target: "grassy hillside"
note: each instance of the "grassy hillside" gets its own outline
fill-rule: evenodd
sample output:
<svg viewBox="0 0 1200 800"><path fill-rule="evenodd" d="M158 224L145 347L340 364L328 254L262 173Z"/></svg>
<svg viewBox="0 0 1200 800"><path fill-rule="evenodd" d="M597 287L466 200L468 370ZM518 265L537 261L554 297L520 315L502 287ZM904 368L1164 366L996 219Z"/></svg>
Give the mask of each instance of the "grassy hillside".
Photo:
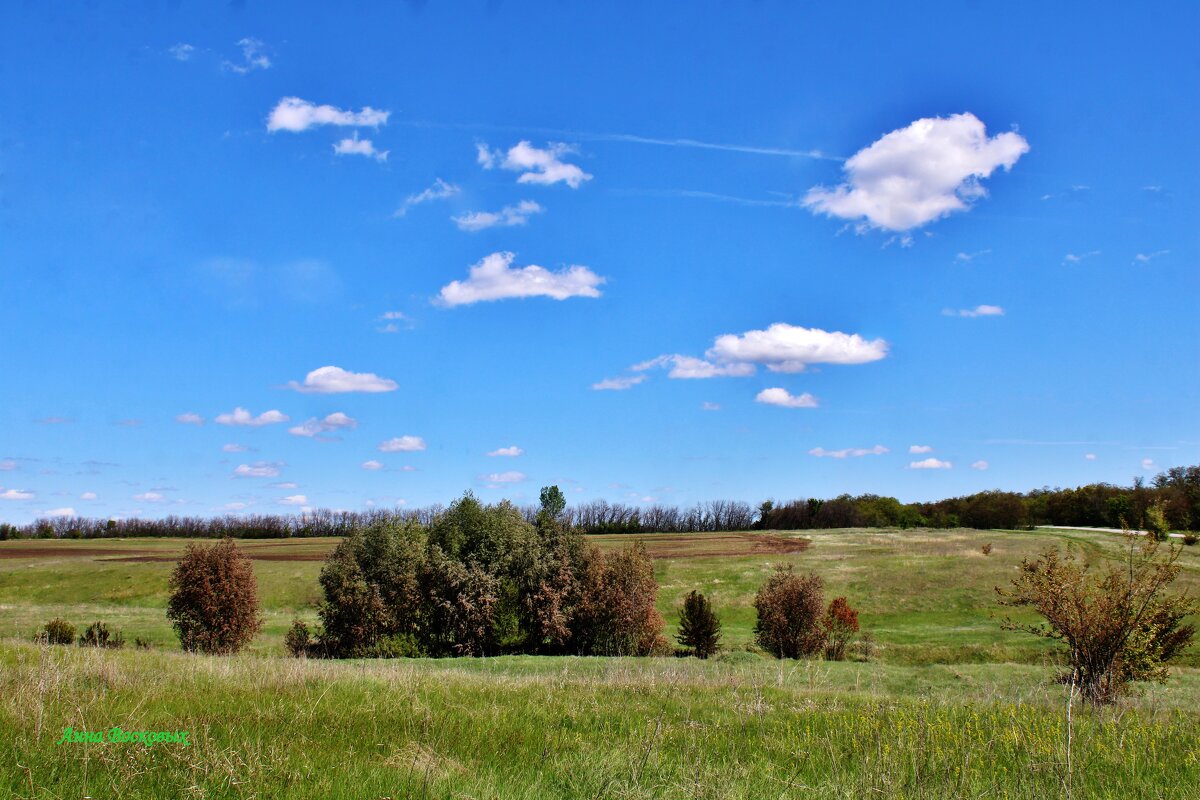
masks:
<svg viewBox="0 0 1200 800"><path fill-rule="evenodd" d="M723 620L726 645L736 649L753 641L753 594L776 563L789 562L826 578L828 597L843 594L862 611L861 622L879 644L878 660L894 664L1015 662L1042 663L1048 651L1041 641L999 629L994 586L1007 585L1020 561L1051 545L1073 544L1089 554L1119 556L1123 543L1120 535L1066 531L881 530L847 529L785 534L670 534L594 537L602 548L622 547L635 538L645 541L654 556L660 590L659 607L672 630L684 595L694 588L709 594ZM28 637L49 618L60 615L80 626L100 618L125 631L127 639L139 636L172 648L176 642L164 615L168 574L187 541L168 539L0 542L0 636ZM293 616L315 620L320 594L317 578L323 557L337 542L332 539L243 541L238 546L253 557L266 617L266 628L253 647L257 654L282 653L282 637ZM1185 548L1179 587L1200 593L1200 549ZM987 541L995 546L988 557L979 548ZM1200 665L1200 656L1192 655L1186 663Z"/></svg>
<svg viewBox="0 0 1200 800"><path fill-rule="evenodd" d="M299 661L282 657L282 635L293 614L315 619L318 571L334 540L240 542L253 557L269 625L250 653L232 659L181 654L163 615L167 577L184 541L163 540L0 542L0 648L0 797L396 798L808 798L1113 797L1194 798L1200 792L1200 669L1177 667L1169 684L1146 686L1116 708L1074 709L1068 755L1066 689L1052 682L1051 652L1039 642L999 630L993 587L1007 583L1017 564L1050 544L1074 543L1093 556L1119 554L1121 537L1099 533L833 530L781 536L754 534L641 536L656 557L661 609L672 624L683 593L698 587L711 595L724 620L728 652L717 659L504 658L370 661ZM785 560L825 576L830 596L847 594L881 647L870 663L784 662L758 657L742 648L752 640L752 595L774 564ZM28 641L39 624L58 614L80 625L97 618L160 645L151 651L40 647ZM177 744L57 743L66 728L189 732L189 748ZM1180 589L1200 586L1200 553L1187 549ZM623 546L630 537L598 537L604 548Z"/></svg>

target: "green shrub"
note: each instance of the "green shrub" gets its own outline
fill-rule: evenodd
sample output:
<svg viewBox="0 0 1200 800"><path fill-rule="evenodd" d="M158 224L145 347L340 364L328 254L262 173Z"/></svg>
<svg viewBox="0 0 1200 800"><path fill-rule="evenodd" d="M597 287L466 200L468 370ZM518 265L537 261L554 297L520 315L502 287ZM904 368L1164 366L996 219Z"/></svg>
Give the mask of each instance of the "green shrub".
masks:
<svg viewBox="0 0 1200 800"><path fill-rule="evenodd" d="M297 658L307 655L312 644L312 638L308 626L301 620L295 618L285 637L285 645L290 655Z"/></svg>
<svg viewBox="0 0 1200 800"><path fill-rule="evenodd" d="M65 620L56 617L45 624L41 639L49 644L58 645L69 645L75 641L75 626Z"/></svg>
<svg viewBox="0 0 1200 800"><path fill-rule="evenodd" d="M719 651L721 634L721 624L706 596L696 591L691 591L685 598L680 614L679 627L677 641L700 659L706 659Z"/></svg>

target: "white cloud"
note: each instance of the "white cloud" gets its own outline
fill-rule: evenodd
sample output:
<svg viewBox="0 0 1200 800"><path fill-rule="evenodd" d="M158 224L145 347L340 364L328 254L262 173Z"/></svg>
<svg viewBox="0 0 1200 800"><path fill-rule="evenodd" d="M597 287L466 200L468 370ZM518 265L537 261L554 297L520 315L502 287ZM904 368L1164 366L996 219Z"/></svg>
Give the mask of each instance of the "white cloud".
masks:
<svg viewBox="0 0 1200 800"><path fill-rule="evenodd" d="M335 366L323 366L308 373L302 384L292 380L287 387L302 393L348 393L353 392L372 393L389 392L398 389L398 384L393 380L382 378L373 373L354 373Z"/></svg>
<svg viewBox="0 0 1200 800"><path fill-rule="evenodd" d="M723 363L734 362L764 364L770 371L789 373L803 371L808 364L823 363L847 365L867 363L883 359L888 353L888 343L882 339L868 340L857 334L849 334L791 325L786 323L774 323L765 330L753 330L740 334L728 334L717 337L706 355L710 360Z"/></svg>
<svg viewBox="0 0 1200 800"><path fill-rule="evenodd" d="M269 477L277 477L280 473L281 464L270 462L256 462L252 464L242 464L237 466L233 473L234 477L252 477L256 478Z"/></svg>
<svg viewBox="0 0 1200 800"><path fill-rule="evenodd" d="M377 329L378 332L385 333L398 333L403 328L411 328L415 326L413 321L409 316L402 312L398 311L389 311L381 315L379 319L385 323Z"/></svg>
<svg viewBox="0 0 1200 800"><path fill-rule="evenodd" d="M168 51L172 57L179 61L189 61L197 49L191 44L181 42L169 47Z"/></svg>
<svg viewBox="0 0 1200 800"><path fill-rule="evenodd" d="M294 495L283 498L278 501L280 505L297 506L305 506L308 502L307 497L301 494L299 495Z"/></svg>
<svg viewBox="0 0 1200 800"><path fill-rule="evenodd" d="M18 466L17 462L12 459L0 460L0 471L9 471L16 470Z"/></svg>
<svg viewBox="0 0 1200 800"><path fill-rule="evenodd" d="M70 507L63 507L59 508L51 509L44 513L44 517L55 518L63 518L76 516L76 512L74 508Z"/></svg>
<svg viewBox="0 0 1200 800"><path fill-rule="evenodd" d="M1134 263L1147 263L1156 258L1169 254L1170 250L1160 250L1147 254L1139 253L1134 256Z"/></svg>
<svg viewBox="0 0 1200 800"><path fill-rule="evenodd" d="M166 499L164 495L155 491L149 491L133 495L132 499L139 502L148 503L158 503L165 502Z"/></svg>
<svg viewBox="0 0 1200 800"><path fill-rule="evenodd" d="M333 144L333 150L336 155L359 155L375 159L382 162L387 160L390 150L381 151L376 149L371 139L360 139L357 130L352 137L344 138Z"/></svg>
<svg viewBox="0 0 1200 800"><path fill-rule="evenodd" d="M654 368L670 368L667 377L677 379L702 379L726 376L735 376L742 377L754 374L755 368L754 364L737 362L717 364L695 357L677 354L660 356L634 365L629 369L636 371L644 371Z"/></svg>
<svg viewBox="0 0 1200 800"><path fill-rule="evenodd" d="M960 252L956 254L955 260L968 263L981 256L992 253L991 249L985 249L983 250L970 253L964 252Z"/></svg>
<svg viewBox="0 0 1200 800"><path fill-rule="evenodd" d="M240 453L248 451L249 448L243 445L234 443L228 443L222 446L222 451L228 453Z"/></svg>
<svg viewBox="0 0 1200 800"><path fill-rule="evenodd" d="M762 390L755 397L755 402L789 408L814 408L818 407L818 401L813 395L806 393L796 396L791 394L784 388L773 387Z"/></svg>
<svg viewBox="0 0 1200 800"><path fill-rule="evenodd" d="M988 469L990 465L986 460L977 460L970 465L972 469L983 471Z"/></svg>
<svg viewBox="0 0 1200 800"><path fill-rule="evenodd" d="M886 447L881 445L877 445L871 448L849 448L833 451L829 451L819 447L813 449L807 452L811 455L818 457L829 457L839 459L843 459L849 457L861 457L869 455L882 455L891 451Z"/></svg>
<svg viewBox="0 0 1200 800"><path fill-rule="evenodd" d="M269 485L273 488L290 490L298 488L298 484L294 482L289 481L287 482L278 482Z"/></svg>
<svg viewBox="0 0 1200 800"><path fill-rule="evenodd" d="M238 406L232 412L220 414L215 418L215 422L222 425L259 427L271 424L285 423L291 420L288 416L277 410L270 410L256 416L246 409Z"/></svg>
<svg viewBox="0 0 1200 800"><path fill-rule="evenodd" d="M247 37L236 42L242 51L242 62L236 63L227 60L223 62L224 69L240 74L246 74L257 69L269 69L272 65L268 56L262 52L263 42L254 38Z"/></svg>
<svg viewBox="0 0 1200 800"><path fill-rule="evenodd" d="M409 435L405 435L387 440L379 444L377 449L381 452L389 453L396 452L414 452L426 450L427 445L422 437Z"/></svg>
<svg viewBox="0 0 1200 800"><path fill-rule="evenodd" d="M369 471L378 471L383 469L384 465L380 462L376 460L369 460L361 463L361 469Z"/></svg>
<svg viewBox="0 0 1200 800"><path fill-rule="evenodd" d="M460 230L474 232L494 227L509 227L526 225L531 215L544 212L544 208L536 202L529 200L524 200L515 205L506 206L496 212L471 212L451 218L456 224Z"/></svg>
<svg viewBox="0 0 1200 800"><path fill-rule="evenodd" d="M622 376L614 378L607 378L591 385L592 390L601 390L620 391L627 390L645 381L646 375L637 375L635 376Z"/></svg>
<svg viewBox="0 0 1200 800"><path fill-rule="evenodd" d="M518 183L530 183L548 185L563 181L574 190L593 177L574 164L565 163L561 159L576 152L572 146L562 143L549 143L545 149L534 148L529 141L523 140L504 153L499 150L490 150L484 143L477 144L477 161L485 169L492 169L498 166L502 169L523 172L517 179Z"/></svg>
<svg viewBox="0 0 1200 800"><path fill-rule="evenodd" d="M717 411L721 410L720 404L715 403L706 401L701 404L701 409L707 411Z"/></svg>
<svg viewBox="0 0 1200 800"><path fill-rule="evenodd" d="M427 202L449 198L460 193L460 187L445 181L440 178L436 178L434 184L418 193L409 195L398 209L394 212L393 217L404 217L410 208Z"/></svg>
<svg viewBox="0 0 1200 800"><path fill-rule="evenodd" d="M492 473L481 476L480 480L486 483L493 484L514 483L524 481L527 477L524 473L517 471L504 471L506 472Z"/></svg>
<svg viewBox="0 0 1200 800"><path fill-rule="evenodd" d="M227 511L232 511L234 512L243 510L248 507L248 503L238 501L240 502L231 502L224 505L223 509Z"/></svg>
<svg viewBox="0 0 1200 800"><path fill-rule="evenodd" d="M606 281L584 266L574 265L556 272L534 265L518 268L510 267L516 255L510 252L498 252L487 256L471 267L467 281L454 281L441 289L438 300L443 305L450 307L484 301L541 296L562 300L573 297L600 297L597 287Z"/></svg>
<svg viewBox="0 0 1200 800"><path fill-rule="evenodd" d="M1150 458L1143 458L1141 461L1141 467L1146 470L1151 470L1156 468L1155 462Z"/></svg>
<svg viewBox="0 0 1200 800"><path fill-rule="evenodd" d="M334 412L321 419L311 418L302 424L291 428L287 431L292 435L313 438L321 438L320 434L342 429L353 429L357 427L357 421L342 412Z"/></svg>
<svg viewBox="0 0 1200 800"><path fill-rule="evenodd" d="M316 105L297 97L282 98L270 114L267 124L267 130L271 132L281 131L301 132L316 126L331 125L346 127L376 127L386 124L391 112L374 109L368 106L357 112L345 110L329 105Z"/></svg>
<svg viewBox="0 0 1200 800"><path fill-rule="evenodd" d="M968 318L972 318L990 316L1003 316L1005 313L1003 308L999 306L982 304L970 309L961 309L957 310L949 309L944 309L942 313L946 316L954 316Z"/></svg>
<svg viewBox="0 0 1200 800"><path fill-rule="evenodd" d="M524 454L524 450L518 446L514 445L512 446L499 448L487 453L488 456L493 457L517 457Z"/></svg>
<svg viewBox="0 0 1200 800"><path fill-rule="evenodd" d="M7 500L29 500L35 497L34 493L26 490L8 489L0 492L0 499Z"/></svg>
<svg viewBox="0 0 1200 800"><path fill-rule="evenodd" d="M952 469L952 462L944 461L931 457L920 461L914 461L909 464L909 469Z"/></svg>
<svg viewBox="0 0 1200 800"><path fill-rule="evenodd" d="M1030 147L1024 138L1012 131L988 138L984 124L970 112L942 118L924 118L887 134L845 161L846 182L831 189L821 186L811 188L802 202L814 212L845 219L861 220L860 229L877 228L892 231L906 231L926 224L954 212L968 210L973 201L987 194L980 181L989 177L999 166L1008 171Z"/></svg>
<svg viewBox="0 0 1200 800"><path fill-rule="evenodd" d="M1080 254L1069 253L1064 256L1063 263L1066 264L1074 264L1079 263L1087 259L1102 254L1098 249Z"/></svg>
<svg viewBox="0 0 1200 800"><path fill-rule="evenodd" d="M909 454L923 454L932 452L935 449L931 446L925 445L911 445L908 449Z"/></svg>
<svg viewBox="0 0 1200 800"><path fill-rule="evenodd" d="M1093 453L1088 453L1084 455L1085 460L1094 461L1097 459L1097 455Z"/></svg>
<svg viewBox="0 0 1200 800"><path fill-rule="evenodd" d="M182 424L199 425L203 425L204 421L203 417L193 412L186 412L180 414L175 417L175 421Z"/></svg>
<svg viewBox="0 0 1200 800"><path fill-rule="evenodd" d="M98 499L97 493L88 491L82 493L79 497L80 500L89 501L94 501Z"/></svg>

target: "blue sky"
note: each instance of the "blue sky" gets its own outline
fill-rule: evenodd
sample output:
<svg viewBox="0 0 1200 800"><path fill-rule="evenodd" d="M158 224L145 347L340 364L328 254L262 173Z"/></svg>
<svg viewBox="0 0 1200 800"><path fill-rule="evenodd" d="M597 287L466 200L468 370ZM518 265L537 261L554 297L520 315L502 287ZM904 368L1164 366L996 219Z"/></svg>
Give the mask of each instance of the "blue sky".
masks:
<svg viewBox="0 0 1200 800"><path fill-rule="evenodd" d="M899 4L700 3L687 8L632 3L195 4L153 2L7 10L0 39L0 519L21 522L50 513L114 516L288 511L445 502L469 488L488 499L534 500L541 484L560 483L571 499L688 504L716 497L754 501L866 491L925 500L988 489L1119 481L1200 460L1198 274L1196 10L1184 4L927 4L919 16Z"/></svg>

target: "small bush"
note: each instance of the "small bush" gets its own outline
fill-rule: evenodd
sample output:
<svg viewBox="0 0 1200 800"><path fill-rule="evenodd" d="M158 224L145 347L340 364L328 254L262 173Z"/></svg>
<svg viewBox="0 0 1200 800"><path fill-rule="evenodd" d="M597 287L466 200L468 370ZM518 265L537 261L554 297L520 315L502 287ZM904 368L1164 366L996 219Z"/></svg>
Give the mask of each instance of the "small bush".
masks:
<svg viewBox="0 0 1200 800"><path fill-rule="evenodd" d="M981 550L982 554L985 556L989 556L993 549L993 545L989 542L982 545Z"/></svg>
<svg viewBox="0 0 1200 800"><path fill-rule="evenodd" d="M251 561L239 552L231 539L208 546L191 544L177 564L170 579L171 596L168 603L167 616L172 622L184 650L215 654L232 654L244 648L262 627L256 582Z"/></svg>
<svg viewBox="0 0 1200 800"><path fill-rule="evenodd" d="M58 645L69 645L75 641L75 626L65 620L56 617L45 624L41 639L49 644Z"/></svg>
<svg viewBox="0 0 1200 800"><path fill-rule="evenodd" d="M1186 532L1183 538L1183 543L1188 546L1193 546L1200 542L1200 536L1198 536L1196 532Z"/></svg>
<svg viewBox="0 0 1200 800"><path fill-rule="evenodd" d="M421 658L427 655L416 636L410 633L387 636L379 639L367 653L367 657L380 658Z"/></svg>
<svg viewBox="0 0 1200 800"><path fill-rule="evenodd" d="M850 659L857 662L867 662L872 660L877 656L878 648L872 635L868 632L864 632L860 637L849 645L848 652Z"/></svg>
<svg viewBox="0 0 1200 800"><path fill-rule="evenodd" d="M101 621L96 621L87 628L79 638L78 642L80 646L113 649L120 649L126 643L120 630L114 634L110 633L107 625Z"/></svg>
<svg viewBox="0 0 1200 800"><path fill-rule="evenodd" d="M134 642L136 650L149 650L153 649L154 645L152 641L139 637L135 637Z"/></svg>
<svg viewBox="0 0 1200 800"><path fill-rule="evenodd" d="M757 592L754 603L757 614L755 629L757 643L765 650L778 658L799 658L814 655L822 650L825 644L825 632L821 623L825 608L823 598L823 581L815 573L804 576L795 574L791 565L779 565L769 579Z"/></svg>
<svg viewBox="0 0 1200 800"><path fill-rule="evenodd" d="M290 655L297 658L307 655L312 643L312 638L308 626L301 620L295 619L285 637L285 645Z"/></svg>
<svg viewBox="0 0 1200 800"><path fill-rule="evenodd" d="M700 659L705 659L719 652L721 624L707 597L696 591L691 591L685 598L680 614L679 627L677 641Z"/></svg>
<svg viewBox="0 0 1200 800"><path fill-rule="evenodd" d="M759 662L763 660L763 655L759 653L742 650L735 650L723 652L716 656L714 659L720 663L733 665L755 663Z"/></svg>
<svg viewBox="0 0 1200 800"><path fill-rule="evenodd" d="M626 656L631 655L670 655L674 651L662 634L665 622L655 607L658 586L654 578L653 562L642 543L636 541L632 546L607 556L591 545L585 551L580 600L572 630L577 651L592 655Z"/></svg>
<svg viewBox="0 0 1200 800"><path fill-rule="evenodd" d="M827 659L840 661L845 659L847 646L855 634L859 631L858 612L849 605L845 597L838 597L831 602L827 610L823 623L825 635L825 655Z"/></svg>

